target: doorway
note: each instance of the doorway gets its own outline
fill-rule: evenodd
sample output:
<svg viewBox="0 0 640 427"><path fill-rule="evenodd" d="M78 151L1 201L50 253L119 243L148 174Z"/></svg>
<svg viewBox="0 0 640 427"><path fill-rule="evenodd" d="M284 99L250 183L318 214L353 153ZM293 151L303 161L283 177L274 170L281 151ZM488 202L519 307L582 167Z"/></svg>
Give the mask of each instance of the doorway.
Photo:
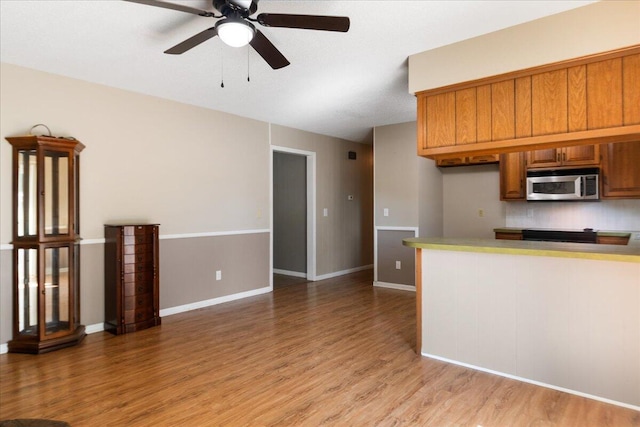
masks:
<svg viewBox="0 0 640 427"><path fill-rule="evenodd" d="M271 263L272 273L311 281L315 280L316 275L315 196L315 153L291 148L272 146L271 191Z"/></svg>

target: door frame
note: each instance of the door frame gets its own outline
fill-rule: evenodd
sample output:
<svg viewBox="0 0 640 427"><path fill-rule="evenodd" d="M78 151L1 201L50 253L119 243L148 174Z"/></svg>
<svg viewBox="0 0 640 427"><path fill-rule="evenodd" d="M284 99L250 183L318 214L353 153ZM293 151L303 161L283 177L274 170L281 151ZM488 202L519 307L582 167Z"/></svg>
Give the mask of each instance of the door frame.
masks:
<svg viewBox="0 0 640 427"><path fill-rule="evenodd" d="M273 281L273 255L274 251L273 240L273 219L274 215L273 184L273 161L274 153L277 152L300 155L306 157L306 182L307 214L307 238L306 240L307 252L306 280L312 281L316 281L316 153L309 151L280 146L271 145L270 158L270 226L270 280ZM273 287L273 282L270 286Z"/></svg>

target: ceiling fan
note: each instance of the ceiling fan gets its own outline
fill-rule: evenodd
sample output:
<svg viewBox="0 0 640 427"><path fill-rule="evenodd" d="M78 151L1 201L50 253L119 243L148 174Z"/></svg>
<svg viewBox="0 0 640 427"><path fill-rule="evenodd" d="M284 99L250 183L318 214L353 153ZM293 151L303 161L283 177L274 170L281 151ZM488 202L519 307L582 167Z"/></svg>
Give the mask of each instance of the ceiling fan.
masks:
<svg viewBox="0 0 640 427"><path fill-rule="evenodd" d="M240 47L248 44L274 69L286 67L290 62L284 56L252 22L256 22L264 27L279 27L344 32L348 31L350 24L349 17L263 13L258 14L255 18L250 17L257 11L259 0L212 0L213 7L219 14L180 4L170 3L158 0L124 0L131 2L174 10L211 18L220 18L213 27L207 29L168 49L163 53L170 54L181 54L216 36L220 37L223 42L234 47Z"/></svg>

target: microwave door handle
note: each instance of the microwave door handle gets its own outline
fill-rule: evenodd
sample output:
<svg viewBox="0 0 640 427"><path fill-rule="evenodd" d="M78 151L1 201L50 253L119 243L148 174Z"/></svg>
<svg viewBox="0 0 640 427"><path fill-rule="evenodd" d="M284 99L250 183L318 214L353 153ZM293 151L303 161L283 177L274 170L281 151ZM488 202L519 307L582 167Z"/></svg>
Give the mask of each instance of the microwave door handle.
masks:
<svg viewBox="0 0 640 427"><path fill-rule="evenodd" d="M585 177L583 176L581 177L580 178L580 195L581 197L585 197Z"/></svg>

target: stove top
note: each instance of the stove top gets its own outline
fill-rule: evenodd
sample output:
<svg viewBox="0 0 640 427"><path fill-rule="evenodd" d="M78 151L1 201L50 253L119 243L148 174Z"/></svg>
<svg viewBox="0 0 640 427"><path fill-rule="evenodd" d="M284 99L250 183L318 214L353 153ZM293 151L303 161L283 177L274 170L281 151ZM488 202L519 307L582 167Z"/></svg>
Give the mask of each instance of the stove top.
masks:
<svg viewBox="0 0 640 427"><path fill-rule="evenodd" d="M597 243L597 231L591 228L587 228L580 230L565 230L543 229L536 229L533 228L529 229L523 229L522 232L523 240L536 241L549 241L562 242L585 243Z"/></svg>

